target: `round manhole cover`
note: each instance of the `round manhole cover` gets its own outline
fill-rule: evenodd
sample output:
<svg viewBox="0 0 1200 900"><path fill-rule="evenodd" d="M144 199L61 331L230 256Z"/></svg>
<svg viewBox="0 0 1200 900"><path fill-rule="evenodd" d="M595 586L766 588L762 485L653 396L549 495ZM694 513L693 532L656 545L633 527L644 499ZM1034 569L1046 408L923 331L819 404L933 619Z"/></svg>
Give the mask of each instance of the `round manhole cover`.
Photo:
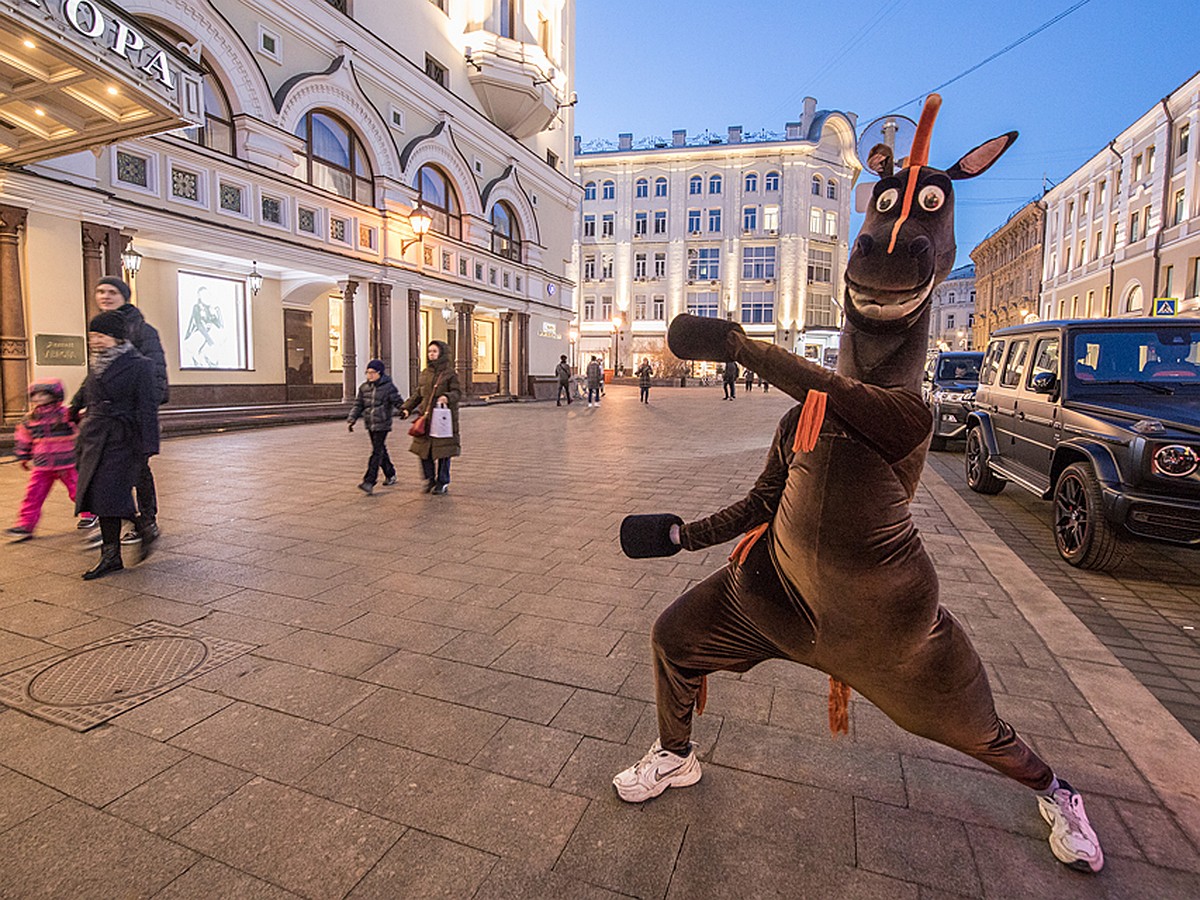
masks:
<svg viewBox="0 0 1200 900"><path fill-rule="evenodd" d="M196 638L177 636L151 636L121 641L84 651L55 663L37 675L30 683L27 690L31 699L50 706L79 706L113 702L157 689L191 672L204 663L208 656L208 646Z"/></svg>

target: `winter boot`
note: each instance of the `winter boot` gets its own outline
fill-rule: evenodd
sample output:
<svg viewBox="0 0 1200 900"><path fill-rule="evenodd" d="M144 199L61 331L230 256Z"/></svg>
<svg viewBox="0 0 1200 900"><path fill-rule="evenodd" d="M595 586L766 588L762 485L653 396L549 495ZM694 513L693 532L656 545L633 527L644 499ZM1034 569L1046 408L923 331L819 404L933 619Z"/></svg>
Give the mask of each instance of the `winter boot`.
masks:
<svg viewBox="0 0 1200 900"><path fill-rule="evenodd" d="M82 575L83 580L93 580L104 576L112 572L124 569L121 557L120 543L102 544L101 556L97 565Z"/></svg>

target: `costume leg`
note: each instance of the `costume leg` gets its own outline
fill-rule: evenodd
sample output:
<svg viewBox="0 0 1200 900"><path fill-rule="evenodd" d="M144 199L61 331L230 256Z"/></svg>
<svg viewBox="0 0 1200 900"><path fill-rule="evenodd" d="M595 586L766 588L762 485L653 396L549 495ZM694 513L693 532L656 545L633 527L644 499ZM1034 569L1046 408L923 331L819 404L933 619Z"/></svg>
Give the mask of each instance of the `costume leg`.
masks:
<svg viewBox="0 0 1200 900"><path fill-rule="evenodd" d="M32 531L40 519L44 502L57 476L54 469L37 467L32 467L25 495L20 507L16 523L16 527Z"/></svg>

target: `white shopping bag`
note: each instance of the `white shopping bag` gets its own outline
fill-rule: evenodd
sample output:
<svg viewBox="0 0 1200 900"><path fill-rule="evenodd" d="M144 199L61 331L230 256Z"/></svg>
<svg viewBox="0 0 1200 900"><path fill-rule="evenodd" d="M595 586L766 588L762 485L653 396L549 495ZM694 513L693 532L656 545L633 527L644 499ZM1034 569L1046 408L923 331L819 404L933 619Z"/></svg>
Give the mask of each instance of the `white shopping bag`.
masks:
<svg viewBox="0 0 1200 900"><path fill-rule="evenodd" d="M433 438L453 438L453 422L451 410L447 407L435 407L431 414L429 435Z"/></svg>

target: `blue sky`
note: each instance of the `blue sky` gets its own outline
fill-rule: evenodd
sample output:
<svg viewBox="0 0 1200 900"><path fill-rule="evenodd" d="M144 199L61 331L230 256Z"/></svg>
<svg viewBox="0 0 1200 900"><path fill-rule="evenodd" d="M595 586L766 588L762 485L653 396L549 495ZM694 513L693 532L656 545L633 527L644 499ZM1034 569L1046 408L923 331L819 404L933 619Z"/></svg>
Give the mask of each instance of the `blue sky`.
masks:
<svg viewBox="0 0 1200 900"><path fill-rule="evenodd" d="M635 136L668 135L673 128L724 133L729 125L778 130L799 116L804 95L816 96L819 107L857 112L860 125L943 83L1075 4L1079 0L957 0L869 0L857 4L813 3L802 0L755 0L738 4L711 0L577 0L576 85L579 96L575 130L585 141L631 131ZM1200 11L1195 0L1093 0L1012 51L941 91L944 101L933 141L930 163L945 167L983 140L1014 128L1022 133L1017 143L986 175L957 185L959 264L969 262L968 251L1026 200L1040 194L1043 174L1055 182L1070 173L1159 100L1200 69ZM900 110L915 120L918 106Z"/></svg>

